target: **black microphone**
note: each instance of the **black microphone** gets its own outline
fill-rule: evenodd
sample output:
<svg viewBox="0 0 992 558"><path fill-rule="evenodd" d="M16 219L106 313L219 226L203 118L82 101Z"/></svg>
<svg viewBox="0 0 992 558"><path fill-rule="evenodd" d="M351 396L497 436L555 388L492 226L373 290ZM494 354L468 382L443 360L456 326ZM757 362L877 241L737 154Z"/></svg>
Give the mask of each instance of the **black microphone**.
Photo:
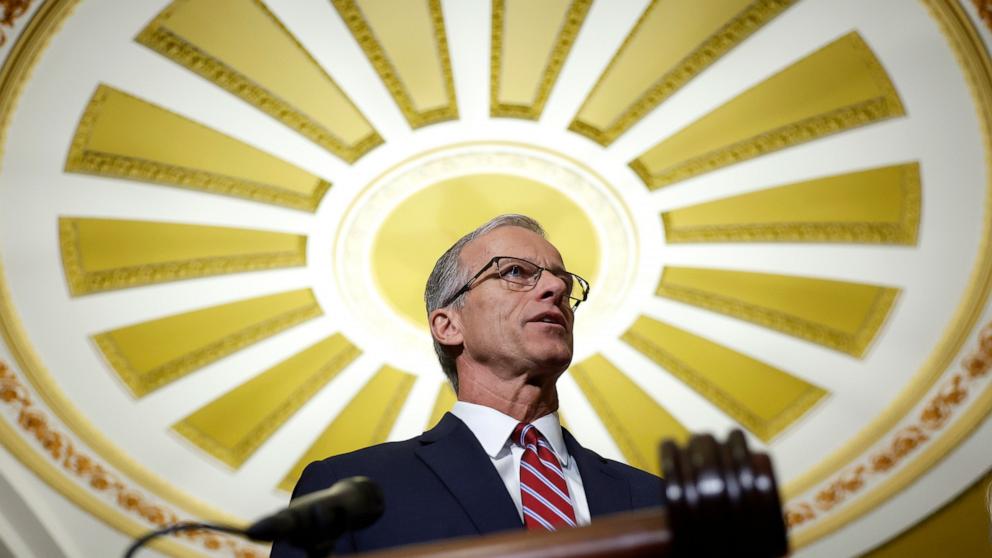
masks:
<svg viewBox="0 0 992 558"><path fill-rule="evenodd" d="M262 541L283 541L300 548L310 548L334 542L343 532L364 528L375 522L384 512L384 504L381 489L370 479L359 476L340 480L329 488L298 498L282 511L255 522L244 532L250 539Z"/></svg>

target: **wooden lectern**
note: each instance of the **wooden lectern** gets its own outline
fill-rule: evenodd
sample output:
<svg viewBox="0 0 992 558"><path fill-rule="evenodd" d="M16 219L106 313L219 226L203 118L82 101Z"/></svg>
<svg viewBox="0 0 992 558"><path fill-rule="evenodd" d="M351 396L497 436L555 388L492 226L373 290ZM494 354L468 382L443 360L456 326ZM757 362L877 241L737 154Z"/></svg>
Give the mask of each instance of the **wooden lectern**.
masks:
<svg viewBox="0 0 992 558"><path fill-rule="evenodd" d="M514 532L403 547L387 551L363 554L363 558L565 558L706 557L715 556L778 557L788 553L786 529L771 462L766 454L749 451L742 431L735 430L722 445L709 435L694 435L684 449L669 441L661 446L663 476L666 481L666 507L623 514L597 520L589 526L552 532Z"/></svg>

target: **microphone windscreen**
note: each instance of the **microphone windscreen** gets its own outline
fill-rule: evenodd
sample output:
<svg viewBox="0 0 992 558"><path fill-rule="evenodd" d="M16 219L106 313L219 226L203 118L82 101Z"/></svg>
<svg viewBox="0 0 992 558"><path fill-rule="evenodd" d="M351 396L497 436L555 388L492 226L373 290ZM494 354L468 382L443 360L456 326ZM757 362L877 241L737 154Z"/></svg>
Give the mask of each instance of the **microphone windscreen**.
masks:
<svg viewBox="0 0 992 558"><path fill-rule="evenodd" d="M329 488L303 496L295 500L284 510L256 522L246 530L246 535L253 540L268 541L285 541L296 546L307 546L316 543L335 539L345 532L371 526L384 512L383 495L378 485L366 477L351 477L337 482Z"/></svg>

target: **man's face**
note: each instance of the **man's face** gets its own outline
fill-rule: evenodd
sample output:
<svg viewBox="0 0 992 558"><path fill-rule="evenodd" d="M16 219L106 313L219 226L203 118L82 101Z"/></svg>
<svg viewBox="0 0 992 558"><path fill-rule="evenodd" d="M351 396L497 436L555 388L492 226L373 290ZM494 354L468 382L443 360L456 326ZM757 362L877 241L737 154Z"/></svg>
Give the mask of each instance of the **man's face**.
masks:
<svg viewBox="0 0 992 558"><path fill-rule="evenodd" d="M463 341L463 357L472 359L496 372L517 375L524 370L532 377L561 374L571 362L573 346L572 330L574 318L564 282L552 273L544 272L532 290L513 288L500 278L494 265L475 281L465 296L463 307L457 311L461 325ZM509 256L524 259L551 270L564 270L561 256L554 246L536 233L520 227L507 226L495 229L466 245L460 256L462 268L474 274L496 256Z"/></svg>

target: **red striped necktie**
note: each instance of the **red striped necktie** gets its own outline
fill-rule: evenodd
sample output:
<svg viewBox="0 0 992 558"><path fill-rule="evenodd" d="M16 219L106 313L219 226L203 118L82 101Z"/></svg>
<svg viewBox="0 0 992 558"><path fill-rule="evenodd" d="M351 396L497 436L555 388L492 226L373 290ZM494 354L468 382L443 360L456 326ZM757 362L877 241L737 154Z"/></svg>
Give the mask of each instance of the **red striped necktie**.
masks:
<svg viewBox="0 0 992 558"><path fill-rule="evenodd" d="M514 443L524 448L520 464L520 483L522 507L525 526L529 529L543 529L552 531L563 525L575 527L576 523L574 508L565 477L557 458L540 432L531 424L520 423L515 429L512 436Z"/></svg>

